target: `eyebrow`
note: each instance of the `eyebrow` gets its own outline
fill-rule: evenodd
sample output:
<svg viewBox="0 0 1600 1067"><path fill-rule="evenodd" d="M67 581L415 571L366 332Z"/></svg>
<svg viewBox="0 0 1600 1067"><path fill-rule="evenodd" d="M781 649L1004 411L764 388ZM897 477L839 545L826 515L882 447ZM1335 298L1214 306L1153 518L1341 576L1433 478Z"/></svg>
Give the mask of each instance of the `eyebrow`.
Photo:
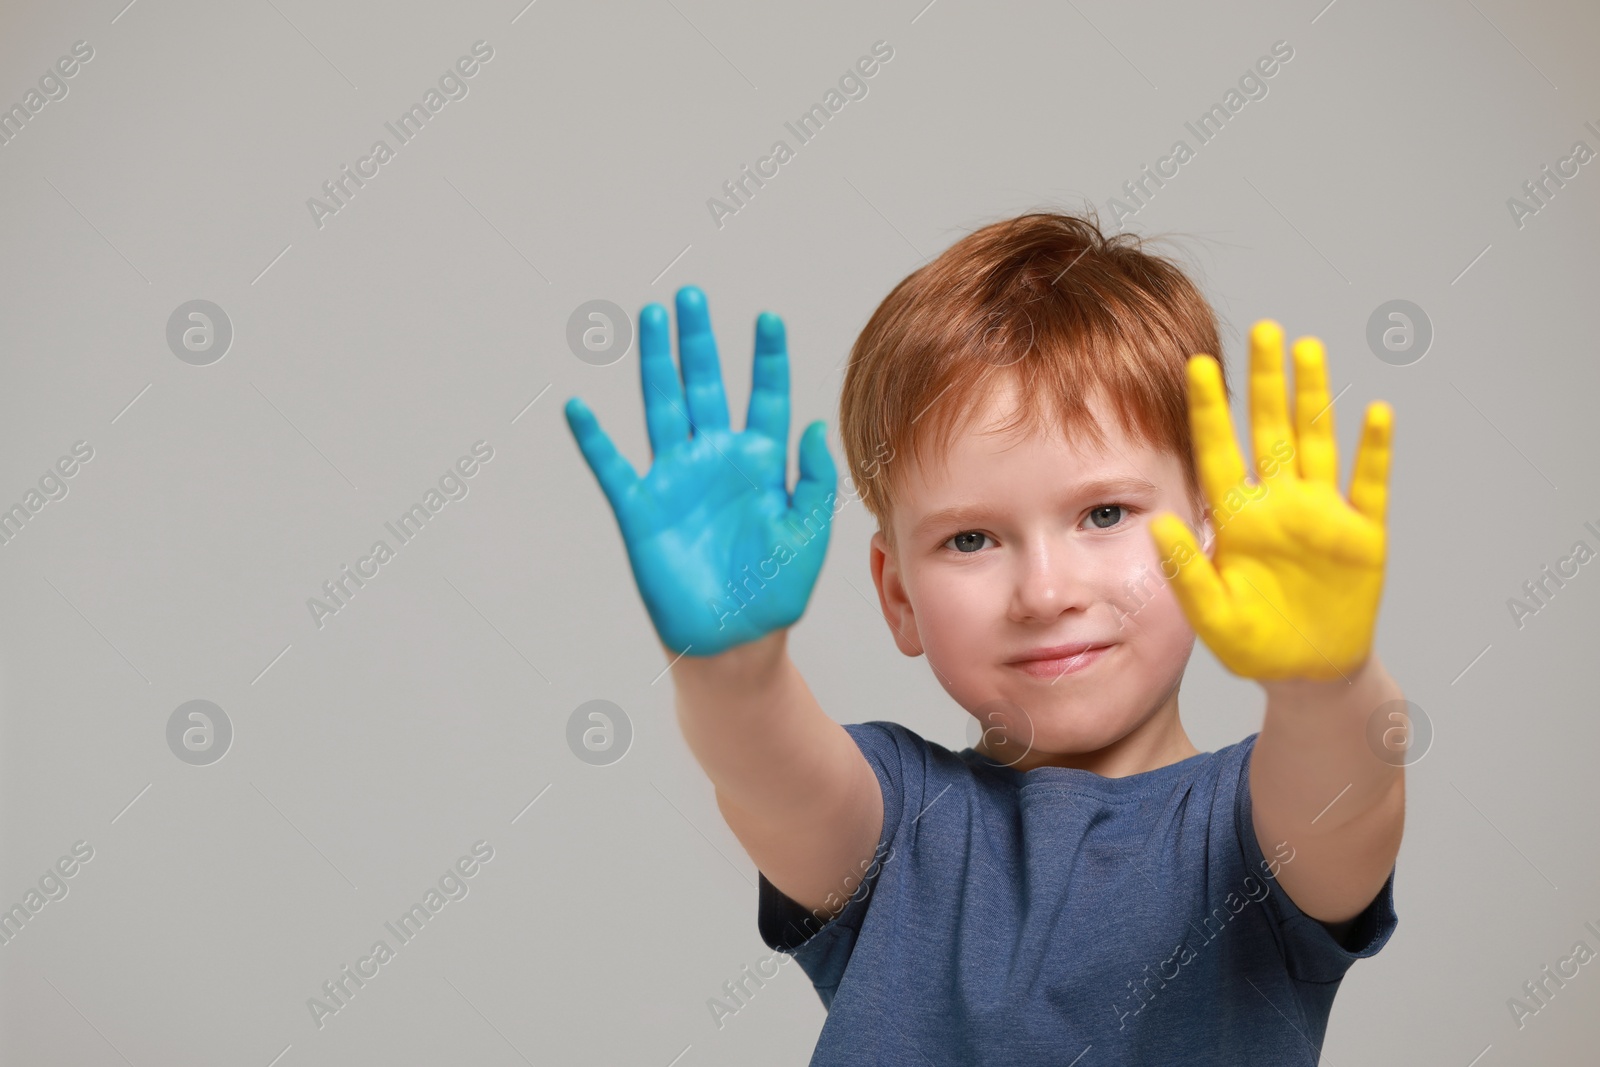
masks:
<svg viewBox="0 0 1600 1067"><path fill-rule="evenodd" d="M1159 489L1144 478L1132 476L1116 476L1088 480L1069 487L1064 493L1062 499L1089 497L1104 498L1122 495L1139 495L1156 493ZM980 505L962 504L943 508L930 513L913 526L913 536L920 536L935 528L975 521L991 514L993 509Z"/></svg>

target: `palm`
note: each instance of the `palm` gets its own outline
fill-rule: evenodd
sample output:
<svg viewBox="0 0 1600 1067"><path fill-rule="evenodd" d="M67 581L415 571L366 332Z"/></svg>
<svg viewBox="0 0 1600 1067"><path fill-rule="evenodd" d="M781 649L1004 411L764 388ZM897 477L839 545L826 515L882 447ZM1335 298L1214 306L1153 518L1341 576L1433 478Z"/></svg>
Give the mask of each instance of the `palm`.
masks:
<svg viewBox="0 0 1600 1067"><path fill-rule="evenodd" d="M1329 680L1344 676L1369 656L1382 589L1386 548L1385 520L1392 412L1381 400L1369 406L1348 500L1339 494L1336 442L1322 346L1315 338L1302 338L1295 346L1295 402L1292 422L1285 395L1281 326L1265 319L1252 328L1250 390L1253 441L1259 480L1250 482L1236 441L1218 364L1211 356L1194 355L1188 363L1189 403L1197 469L1216 527L1214 559L1201 554L1189 529L1171 512L1154 518L1150 528L1159 552L1179 563L1172 585L1188 619L1225 667L1243 676L1264 680L1302 678Z"/></svg>
<svg viewBox="0 0 1600 1067"><path fill-rule="evenodd" d="M674 653L709 656L793 624L803 612L826 554L836 476L819 421L808 426L800 445L800 477L792 496L786 487L789 392L788 359L782 321L768 312L758 318L752 391L745 431L731 432L716 349L703 292L687 286L676 295L682 381L671 360L665 309L653 303L640 314L641 379L654 462L642 480L619 454L582 401L573 397L565 407L570 428L616 515L638 587L661 641Z"/></svg>
<svg viewBox="0 0 1600 1067"><path fill-rule="evenodd" d="M1282 477L1274 481L1258 503L1249 503L1218 530L1212 561L1235 609L1230 623L1237 628L1233 668L1246 675L1317 677L1346 669L1363 658L1372 633L1363 623L1378 600L1383 582L1384 542L1382 525L1352 508L1331 484ZM1238 610L1246 605L1258 605L1258 610Z"/></svg>

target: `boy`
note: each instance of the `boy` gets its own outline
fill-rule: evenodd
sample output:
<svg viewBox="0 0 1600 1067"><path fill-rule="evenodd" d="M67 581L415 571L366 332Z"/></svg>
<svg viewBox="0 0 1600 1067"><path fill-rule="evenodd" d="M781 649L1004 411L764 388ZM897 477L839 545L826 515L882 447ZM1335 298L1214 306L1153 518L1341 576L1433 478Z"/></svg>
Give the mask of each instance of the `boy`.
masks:
<svg viewBox="0 0 1600 1067"><path fill-rule="evenodd" d="M784 648L822 564L838 496L820 421L800 436L798 484L787 493L788 364L781 320L759 316L747 429L732 434L703 293L689 286L676 294L682 385L670 360L665 309L653 303L640 313L641 371L654 465L641 481L576 397L567 419L620 524L637 584L672 665L681 731L714 785L721 813L759 869L758 928L766 944L796 957L829 1011L811 1064L1316 1065L1334 993L1353 960L1375 954L1394 932L1393 875L1404 815L1403 759L1368 745L1368 725L1401 691L1370 651L1383 575L1391 409L1370 405L1348 502L1338 492L1337 449L1320 343L1297 340L1293 412L1286 401L1281 329L1264 320L1251 331L1252 479L1234 441L1213 313L1179 268L1085 218L1040 212L983 227L904 279L882 302L854 345L840 403L841 436L860 498L878 521L869 558L883 613L903 654L925 656L945 690L985 727L977 745L954 753L889 720L839 726L818 705ZM1178 687L1197 632L1230 671L1261 681L1267 704L1261 731L1215 752L1199 753L1179 722Z"/></svg>

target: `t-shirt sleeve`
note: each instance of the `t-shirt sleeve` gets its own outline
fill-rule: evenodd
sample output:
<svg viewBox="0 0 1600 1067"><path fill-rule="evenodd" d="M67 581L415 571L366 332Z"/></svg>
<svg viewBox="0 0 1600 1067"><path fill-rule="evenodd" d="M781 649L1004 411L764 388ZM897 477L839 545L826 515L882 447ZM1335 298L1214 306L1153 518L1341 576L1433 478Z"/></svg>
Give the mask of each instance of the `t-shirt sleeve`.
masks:
<svg viewBox="0 0 1600 1067"><path fill-rule="evenodd" d="M1388 942L1398 923L1393 896L1394 868L1378 893L1356 919L1341 941L1323 923L1303 913L1276 881L1265 900L1289 975L1302 981L1319 983L1338 982L1356 960L1374 955ZM1249 768L1257 735L1252 735L1240 764L1239 777L1235 793L1235 825L1249 871L1270 874L1285 860L1274 845L1274 860L1268 863L1254 829L1249 781Z"/></svg>
<svg viewBox="0 0 1600 1067"><path fill-rule="evenodd" d="M883 799L884 818L877 849L839 914L825 922L778 889L758 869L758 930L766 946L793 955L812 981L825 1006L829 1005L847 964L876 887L886 858L892 854L892 843L900 828L906 797L920 795L925 768L913 734L904 727L889 721L844 725L874 771Z"/></svg>

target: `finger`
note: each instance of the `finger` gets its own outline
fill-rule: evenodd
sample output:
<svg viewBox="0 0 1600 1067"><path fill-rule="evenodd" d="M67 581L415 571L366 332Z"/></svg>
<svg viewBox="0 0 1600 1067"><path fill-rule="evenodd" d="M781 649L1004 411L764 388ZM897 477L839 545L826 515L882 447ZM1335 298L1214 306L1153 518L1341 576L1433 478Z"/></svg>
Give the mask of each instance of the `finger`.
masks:
<svg viewBox="0 0 1600 1067"><path fill-rule="evenodd" d="M679 359L688 403L688 416L694 434L729 429L729 417L716 346L710 323L706 295L697 285L679 288L676 298Z"/></svg>
<svg viewBox="0 0 1600 1067"><path fill-rule="evenodd" d="M1229 608L1229 601L1225 586L1213 563L1200 548L1193 533L1183 521L1171 512L1164 512L1154 518L1148 527L1158 549L1161 576L1169 582L1192 628L1210 645L1209 635L1218 633L1225 629Z"/></svg>
<svg viewBox="0 0 1600 1067"><path fill-rule="evenodd" d="M791 497L790 520L792 525L811 536L826 532L830 527L836 501L828 498L837 494L837 471L826 444L826 424L820 419L807 426L801 436L799 446L799 477Z"/></svg>
<svg viewBox="0 0 1600 1067"><path fill-rule="evenodd" d="M641 379L648 434L653 456L657 456L674 445L687 439L689 432L688 416L682 385L671 355L667 310L658 303L651 303L641 310L639 317Z"/></svg>
<svg viewBox="0 0 1600 1067"><path fill-rule="evenodd" d="M601 429L595 416L583 401L577 397L571 397L564 408L569 427L588 465L596 478L620 525L626 527L627 503L630 493L639 480L629 461L619 453L607 434Z"/></svg>
<svg viewBox="0 0 1600 1067"><path fill-rule="evenodd" d="M785 327L780 317L770 312L763 312L757 319L755 331L753 376L745 429L767 436L778 445L785 462L780 470L787 472L787 439L790 417L790 374Z"/></svg>
<svg viewBox="0 0 1600 1067"><path fill-rule="evenodd" d="M1357 511L1380 524L1385 522L1391 452L1393 410L1385 401L1374 401L1367 409L1362 438L1358 448L1350 493L1350 502Z"/></svg>
<svg viewBox="0 0 1600 1067"><path fill-rule="evenodd" d="M1216 508L1244 478L1244 462L1237 445L1227 401L1223 392L1220 364L1212 356L1196 354L1190 357L1187 367L1189 410L1194 451L1202 488L1211 507Z"/></svg>
<svg viewBox="0 0 1600 1067"><path fill-rule="evenodd" d="M1258 481L1264 483L1294 469L1288 461L1295 446L1288 420L1283 350L1284 331L1276 321L1264 318L1253 326L1250 336L1250 379L1249 394L1253 457Z"/></svg>
<svg viewBox="0 0 1600 1067"><path fill-rule="evenodd" d="M1334 426L1334 409L1328 393L1324 347L1318 338L1301 336L1294 344L1296 443L1299 475L1305 480L1323 482L1336 488L1338 484L1338 449Z"/></svg>

